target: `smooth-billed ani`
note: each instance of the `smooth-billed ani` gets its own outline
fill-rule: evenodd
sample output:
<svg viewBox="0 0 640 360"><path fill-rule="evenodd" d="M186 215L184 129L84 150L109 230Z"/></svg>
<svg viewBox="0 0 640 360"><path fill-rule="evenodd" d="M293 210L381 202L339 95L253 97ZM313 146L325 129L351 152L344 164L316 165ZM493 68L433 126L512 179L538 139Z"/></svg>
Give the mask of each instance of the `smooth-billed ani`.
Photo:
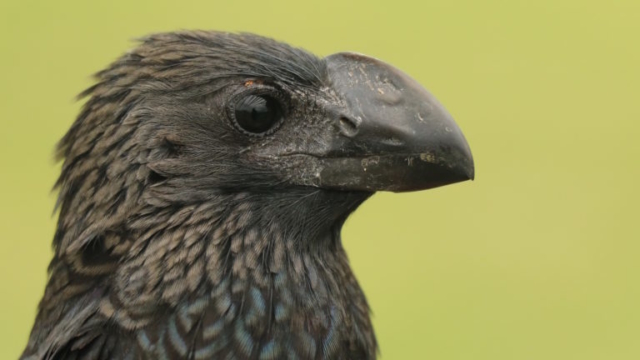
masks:
<svg viewBox="0 0 640 360"><path fill-rule="evenodd" d="M140 45L97 74L97 83L81 95L89 100L59 145L57 154L64 161L59 182L59 218L53 243L55 254L49 268L50 276L23 359L375 359L377 348L366 299L351 270L339 234L346 217L376 191L408 191L425 189L474 178L471 152L459 128L437 100L407 75L380 60L353 53L339 53L323 58L272 40L254 35L213 32L182 32L150 35Z"/></svg>

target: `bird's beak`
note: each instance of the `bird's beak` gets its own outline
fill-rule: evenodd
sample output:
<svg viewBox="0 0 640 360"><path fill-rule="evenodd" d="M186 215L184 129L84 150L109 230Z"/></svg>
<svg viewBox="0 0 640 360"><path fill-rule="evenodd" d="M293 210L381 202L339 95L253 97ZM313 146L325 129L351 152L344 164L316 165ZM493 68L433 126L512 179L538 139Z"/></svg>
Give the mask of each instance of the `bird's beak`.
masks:
<svg viewBox="0 0 640 360"><path fill-rule="evenodd" d="M461 131L450 115L432 95L412 78L394 67L379 60L355 53L338 53L325 58L332 88L345 103L336 120L338 133L329 146L329 152L319 160L313 185L325 188L361 191L410 191L426 189L468 180L474 179L474 165L470 148Z"/></svg>

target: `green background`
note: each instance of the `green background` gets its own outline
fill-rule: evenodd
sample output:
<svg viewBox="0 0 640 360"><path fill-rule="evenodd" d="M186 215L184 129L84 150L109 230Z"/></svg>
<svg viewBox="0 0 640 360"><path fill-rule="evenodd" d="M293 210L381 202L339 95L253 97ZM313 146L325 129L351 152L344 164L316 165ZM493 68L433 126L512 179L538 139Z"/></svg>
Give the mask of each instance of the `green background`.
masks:
<svg viewBox="0 0 640 360"><path fill-rule="evenodd" d="M352 216L342 234L354 268L371 304L383 359L640 359L640 232L639 227L640 127L640 0L450 1L260 1L2 1L0 8L0 195L0 359L16 359L25 344L45 282L54 227L54 193L49 192L59 170L51 151L81 107L73 97L91 84L90 76L135 44L130 40L151 32L195 28L254 32L298 45L322 56L347 49L386 60L410 74L434 93L456 118L471 146L476 162L476 181L419 193L375 195Z"/></svg>

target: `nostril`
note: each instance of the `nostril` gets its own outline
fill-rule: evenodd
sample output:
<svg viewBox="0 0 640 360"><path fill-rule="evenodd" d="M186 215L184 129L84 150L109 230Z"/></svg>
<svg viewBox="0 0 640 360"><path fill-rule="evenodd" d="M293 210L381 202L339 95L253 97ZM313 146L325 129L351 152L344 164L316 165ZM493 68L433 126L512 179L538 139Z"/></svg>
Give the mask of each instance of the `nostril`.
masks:
<svg viewBox="0 0 640 360"><path fill-rule="evenodd" d="M356 121L348 117L344 116L340 116L339 121L340 127L344 134L348 136L354 136L358 131L358 125Z"/></svg>
<svg viewBox="0 0 640 360"><path fill-rule="evenodd" d="M357 130L357 124L352 120L344 116L341 116L340 119L341 124L346 127L354 131Z"/></svg>

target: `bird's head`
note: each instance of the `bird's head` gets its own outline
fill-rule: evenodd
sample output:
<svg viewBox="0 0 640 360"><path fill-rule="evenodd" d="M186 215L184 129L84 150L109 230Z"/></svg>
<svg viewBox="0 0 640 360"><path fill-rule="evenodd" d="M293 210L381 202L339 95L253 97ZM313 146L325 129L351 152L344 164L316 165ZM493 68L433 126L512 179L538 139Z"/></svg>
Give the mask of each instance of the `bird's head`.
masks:
<svg viewBox="0 0 640 360"><path fill-rule="evenodd" d="M339 53L320 59L304 51L259 36L213 32L185 32L149 36L143 43L97 75L98 83L84 93L90 98L78 119L60 144L60 155L66 159L60 181L63 213L79 208L90 199L96 216L118 215L131 216L130 210L142 201L158 207L177 207L207 201L217 196L239 194L263 201L263 208L274 214L287 204L313 204L309 206L286 207L289 213L309 212L311 218L327 218L329 222L343 218L373 192L421 190L474 178L474 166L469 146L453 119L438 101L414 80L399 70L379 60L355 53Z"/></svg>
<svg viewBox="0 0 640 360"><path fill-rule="evenodd" d="M350 268L338 234L346 217L375 191L416 191L474 178L473 158L463 135L446 110L420 85L397 69L378 60L358 54L341 53L322 58L260 36L211 32L185 32L153 35L97 75L97 83L82 94L89 97L78 117L58 146L59 155L64 161L58 183L60 213L54 242L55 254L50 266L51 275L29 347L56 354L108 354L102 344L116 344L129 354L129 336L154 359L158 353L200 357L201 351L217 351L216 356L243 354L248 358L262 357L276 358L279 350L305 358L375 358L376 344L365 298ZM105 324L116 334L120 337L103 337Z"/></svg>

